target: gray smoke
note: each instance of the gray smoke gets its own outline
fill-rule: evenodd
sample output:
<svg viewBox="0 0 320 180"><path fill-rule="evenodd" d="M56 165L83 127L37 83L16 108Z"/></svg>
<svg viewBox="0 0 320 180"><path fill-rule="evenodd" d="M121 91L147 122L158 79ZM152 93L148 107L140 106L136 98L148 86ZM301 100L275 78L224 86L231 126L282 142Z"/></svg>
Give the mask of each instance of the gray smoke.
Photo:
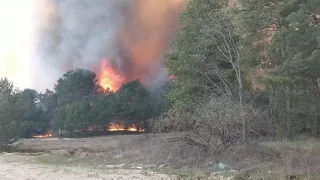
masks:
<svg viewBox="0 0 320 180"><path fill-rule="evenodd" d="M45 5L49 10L40 12L41 19L38 21L39 27L38 31L39 35L39 39L37 49L37 68L42 79L41 82L46 82L40 85L42 90L53 86L57 79L63 75L66 71L77 68L83 68L95 71L99 68L101 59L108 57L111 64L119 67L123 66L118 47L118 31L124 21L126 16L129 11L133 1L129 0L46 0ZM54 12L47 12L52 9Z"/></svg>
<svg viewBox="0 0 320 180"><path fill-rule="evenodd" d="M83 68L98 73L102 60L108 60L108 65L120 75L125 77L126 81L140 79L146 86L155 91L165 83L167 76L167 72L161 66L161 56L167 50L170 37L174 34L177 23L177 17L182 8L188 0L77 0L39 0L38 31L37 62L36 60L37 74L35 85L40 90L47 88L52 88L57 79L61 77L66 71L77 68Z"/></svg>

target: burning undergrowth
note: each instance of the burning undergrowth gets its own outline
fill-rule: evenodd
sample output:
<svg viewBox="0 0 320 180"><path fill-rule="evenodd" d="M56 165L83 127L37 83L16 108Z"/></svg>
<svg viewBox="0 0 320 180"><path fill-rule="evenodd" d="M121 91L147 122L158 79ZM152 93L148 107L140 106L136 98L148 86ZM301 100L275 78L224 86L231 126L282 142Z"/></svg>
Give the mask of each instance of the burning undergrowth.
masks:
<svg viewBox="0 0 320 180"><path fill-rule="evenodd" d="M120 123L113 122L108 125L107 130L112 132L113 131L122 131L139 132L143 132L145 131L144 128L140 127L133 123L127 124L122 122Z"/></svg>
<svg viewBox="0 0 320 180"><path fill-rule="evenodd" d="M34 135L31 137L36 138L47 138L52 137L52 133L46 133L44 134Z"/></svg>
<svg viewBox="0 0 320 180"><path fill-rule="evenodd" d="M109 123L104 127L100 126L96 127L90 127L83 129L76 130L72 133L65 131L67 132L61 132L57 134L54 134L50 131L43 133L38 133L33 135L32 138L44 138L65 137L77 137L98 136L104 135L121 134L139 134L145 132L145 130L142 125L136 123L130 122L122 122L114 121Z"/></svg>

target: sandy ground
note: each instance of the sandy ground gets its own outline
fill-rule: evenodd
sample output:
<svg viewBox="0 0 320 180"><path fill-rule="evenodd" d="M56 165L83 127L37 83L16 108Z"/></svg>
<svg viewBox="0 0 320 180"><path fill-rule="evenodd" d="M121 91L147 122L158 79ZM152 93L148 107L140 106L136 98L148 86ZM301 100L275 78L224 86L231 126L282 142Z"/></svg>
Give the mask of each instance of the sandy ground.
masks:
<svg viewBox="0 0 320 180"><path fill-rule="evenodd" d="M168 154L175 152L170 149L176 147L171 145L167 146L164 139L175 137L170 134L152 135L144 134L142 135L114 135L97 137L83 138L65 138L61 139L57 138L39 139L21 139L12 144L12 146L16 151L23 152L46 152L51 153L51 151L59 150L66 151L75 156L99 158L105 160L111 164L142 164L149 165L160 164L158 165L167 164L177 164L179 160L183 161L186 159L181 159L176 155L171 155L170 161L168 161Z"/></svg>
<svg viewBox="0 0 320 180"><path fill-rule="evenodd" d="M93 180L116 179L172 179L173 177L165 174L161 174L146 170L140 169L138 166L138 169L129 169L110 167L84 166L74 164L70 165L57 165L40 163L36 161L37 156L33 156L24 154L14 153L2 153L0 156L0 180L62 180L84 180L88 179Z"/></svg>

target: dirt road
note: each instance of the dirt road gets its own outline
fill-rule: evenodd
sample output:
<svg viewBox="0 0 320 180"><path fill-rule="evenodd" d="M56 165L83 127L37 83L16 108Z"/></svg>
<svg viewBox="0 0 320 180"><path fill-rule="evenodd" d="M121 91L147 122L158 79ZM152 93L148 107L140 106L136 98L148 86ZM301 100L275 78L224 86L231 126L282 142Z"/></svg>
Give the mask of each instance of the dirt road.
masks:
<svg viewBox="0 0 320 180"><path fill-rule="evenodd" d="M76 180L81 179L85 180L88 179L92 180L115 179L171 179L174 177L164 174L160 174L150 171L144 170L140 167L137 167L137 169L128 169L116 167L88 166L83 166L78 164L72 163L68 165L64 164L47 164L39 162L39 158L42 155L36 155L38 156L24 154L14 153L2 153L0 156L0 180L44 180L42 179L51 180Z"/></svg>

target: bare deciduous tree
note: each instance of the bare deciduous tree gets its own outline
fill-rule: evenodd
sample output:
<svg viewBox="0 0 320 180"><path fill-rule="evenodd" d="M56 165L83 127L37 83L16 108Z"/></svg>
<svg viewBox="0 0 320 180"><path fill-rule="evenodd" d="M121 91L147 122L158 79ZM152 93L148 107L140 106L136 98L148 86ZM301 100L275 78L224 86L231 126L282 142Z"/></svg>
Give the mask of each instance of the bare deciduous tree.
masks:
<svg viewBox="0 0 320 180"><path fill-rule="evenodd" d="M227 95L223 96L216 96L210 97L209 102L201 106L197 109L196 114L190 114L191 118L194 122L194 126L190 129L190 133L189 133L183 138L188 144L197 146L203 148L203 150L214 154L222 149L228 148L230 146L236 144L240 142L239 140L242 136L242 121L239 117L240 112L242 113L242 117L246 119L247 125L248 134L256 136L262 136L261 133L272 132L273 130L271 121L268 120L267 112L256 108L249 104L244 104L240 105L239 101L233 100L230 96Z"/></svg>

